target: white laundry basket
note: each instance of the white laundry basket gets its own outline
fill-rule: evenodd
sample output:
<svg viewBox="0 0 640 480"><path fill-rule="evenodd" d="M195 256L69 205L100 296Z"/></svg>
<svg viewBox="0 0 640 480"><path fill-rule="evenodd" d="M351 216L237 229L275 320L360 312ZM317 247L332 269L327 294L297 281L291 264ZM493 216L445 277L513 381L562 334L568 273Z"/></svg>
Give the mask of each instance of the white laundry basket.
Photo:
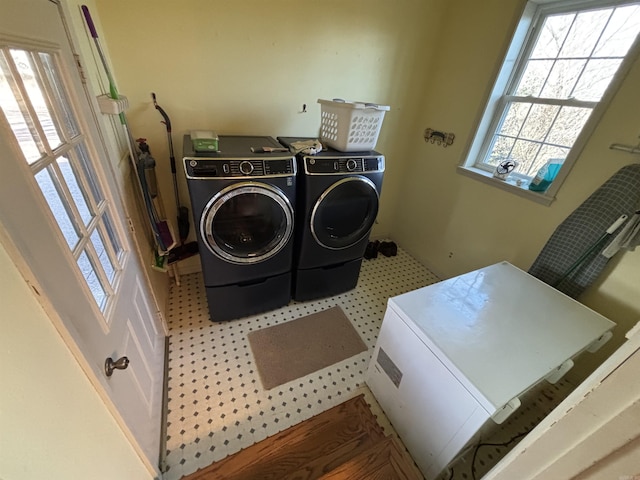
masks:
<svg viewBox="0 0 640 480"><path fill-rule="evenodd" d="M330 100L317 99L321 106L321 121L320 140L325 144L339 151L347 152L372 150L376 144L385 113L390 107L371 103L357 102L350 102L338 99Z"/></svg>

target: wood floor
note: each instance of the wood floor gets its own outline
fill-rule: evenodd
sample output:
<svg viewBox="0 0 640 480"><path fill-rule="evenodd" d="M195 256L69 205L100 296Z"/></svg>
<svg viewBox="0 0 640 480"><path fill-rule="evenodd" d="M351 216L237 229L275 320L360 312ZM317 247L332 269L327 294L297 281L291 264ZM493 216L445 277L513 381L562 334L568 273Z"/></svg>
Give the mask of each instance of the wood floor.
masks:
<svg viewBox="0 0 640 480"><path fill-rule="evenodd" d="M183 478L183 480L237 480L241 479L280 480L342 479L357 480L361 479L374 480L423 480L422 476L406 451L390 436L385 436L362 395L348 401L268 438L224 459Z"/></svg>

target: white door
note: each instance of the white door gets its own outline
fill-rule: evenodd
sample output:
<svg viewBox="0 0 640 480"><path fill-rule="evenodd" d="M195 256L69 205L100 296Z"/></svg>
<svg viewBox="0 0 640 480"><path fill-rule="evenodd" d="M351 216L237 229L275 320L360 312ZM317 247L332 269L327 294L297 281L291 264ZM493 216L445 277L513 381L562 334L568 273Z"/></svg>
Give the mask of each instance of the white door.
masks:
<svg viewBox="0 0 640 480"><path fill-rule="evenodd" d="M125 226L125 214L116 194L116 184L97 144L100 138L77 70L58 4L47 0L3 0L0 25L0 221L35 276L46 297L73 338L99 382L98 390L105 390L149 462L157 470L160 449L162 390L164 358L164 332ZM105 359L115 359L128 356L129 367L106 376ZM47 369L47 358L42 358L42 367Z"/></svg>

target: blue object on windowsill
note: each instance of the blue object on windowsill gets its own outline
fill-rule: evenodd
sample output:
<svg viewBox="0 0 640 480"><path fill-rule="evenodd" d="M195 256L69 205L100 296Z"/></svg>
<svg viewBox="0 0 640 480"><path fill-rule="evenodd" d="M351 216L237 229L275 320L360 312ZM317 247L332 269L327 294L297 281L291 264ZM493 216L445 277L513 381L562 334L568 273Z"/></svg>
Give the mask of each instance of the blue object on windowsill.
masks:
<svg viewBox="0 0 640 480"><path fill-rule="evenodd" d="M556 177L565 159L557 158L554 159L549 159L544 166L539 169L536 175L529 185L529 190L533 191L542 192L546 191L549 186Z"/></svg>

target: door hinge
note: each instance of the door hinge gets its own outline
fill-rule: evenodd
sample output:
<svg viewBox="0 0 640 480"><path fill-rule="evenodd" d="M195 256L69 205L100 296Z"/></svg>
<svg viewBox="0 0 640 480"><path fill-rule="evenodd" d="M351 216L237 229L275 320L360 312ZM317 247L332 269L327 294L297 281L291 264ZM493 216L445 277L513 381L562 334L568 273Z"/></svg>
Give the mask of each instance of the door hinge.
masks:
<svg viewBox="0 0 640 480"><path fill-rule="evenodd" d="M131 233L135 233L135 228L132 219L129 217L126 218L128 226Z"/></svg>
<svg viewBox="0 0 640 480"><path fill-rule="evenodd" d="M87 80L79 55L74 53L73 55L79 74L81 80L83 84L87 84Z"/></svg>

